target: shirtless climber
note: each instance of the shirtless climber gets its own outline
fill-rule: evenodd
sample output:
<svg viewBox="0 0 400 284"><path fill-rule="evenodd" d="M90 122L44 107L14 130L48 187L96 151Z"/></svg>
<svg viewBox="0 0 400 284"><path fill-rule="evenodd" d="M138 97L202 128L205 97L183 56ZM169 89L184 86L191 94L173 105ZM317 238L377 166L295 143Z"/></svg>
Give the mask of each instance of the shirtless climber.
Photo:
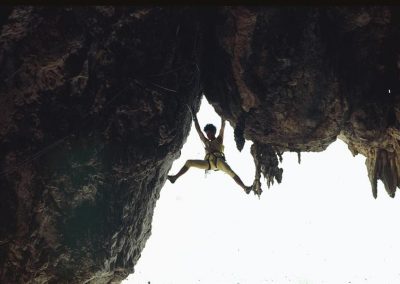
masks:
<svg viewBox="0 0 400 284"><path fill-rule="evenodd" d="M199 125L196 115L195 116L192 111L193 122L194 121L196 129L201 139L205 146L206 155L204 160L187 160L185 164L181 169L176 175L170 175L167 177L170 182L173 183L181 176L191 167L194 167L206 170L221 170L226 173L233 178L238 185L243 188L246 193L249 194L252 188L251 186L245 186L242 181L239 177L230 167L225 161L225 157L223 152L224 148L223 143L223 139L225 124L225 120L221 118L221 126L220 131L218 137L215 137L216 131L216 127L212 124L207 124L204 128L207 138L203 134Z"/></svg>

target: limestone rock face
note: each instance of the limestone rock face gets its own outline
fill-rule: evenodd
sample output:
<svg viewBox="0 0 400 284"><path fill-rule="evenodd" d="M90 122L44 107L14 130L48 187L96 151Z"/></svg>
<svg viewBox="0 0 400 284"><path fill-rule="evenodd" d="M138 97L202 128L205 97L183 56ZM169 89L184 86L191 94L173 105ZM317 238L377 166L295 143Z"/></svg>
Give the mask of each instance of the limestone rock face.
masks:
<svg viewBox="0 0 400 284"><path fill-rule="evenodd" d="M203 93L218 113L234 126L237 146L242 149L246 138L254 143L251 148L256 167L254 191L261 194L260 176L267 178L267 185L282 179L281 154L286 151L306 151L322 151L338 137L346 142L353 154L365 154L374 196L377 196L377 178L383 181L390 196L394 195L400 180L399 138L399 86L400 10L395 7L215 7L211 8L125 7L19 7L0 8L0 283L117 283L131 273L150 234L153 209L172 163L178 156L190 129L191 119L187 106L197 110Z"/></svg>
<svg viewBox="0 0 400 284"><path fill-rule="evenodd" d="M227 118L235 127L236 142L239 149L243 147L244 137L256 143L253 155L261 157L261 151L270 153L256 162L259 171L264 171L268 180L275 178L279 182L281 173L276 162L271 163L271 146L278 156L285 151L322 151L338 137L347 142L353 154L361 153L367 157L367 165L375 198L377 179L382 179L390 196L394 196L396 186L400 184L399 135L399 60L400 10L395 7L343 7L333 8L301 7L230 7L221 9L214 14L213 22L209 24L209 48L205 50L208 69L204 68L205 95L219 114Z"/></svg>
<svg viewBox="0 0 400 284"><path fill-rule="evenodd" d="M200 74L193 58L198 49L196 28L191 14L181 9L133 8L118 7L62 8L19 7L13 9L3 22L0 39L0 142L1 173L0 180L0 283L105 283L122 280L131 272L150 234L153 209L172 163L178 156L190 129L191 120L186 103L197 110L200 100Z"/></svg>

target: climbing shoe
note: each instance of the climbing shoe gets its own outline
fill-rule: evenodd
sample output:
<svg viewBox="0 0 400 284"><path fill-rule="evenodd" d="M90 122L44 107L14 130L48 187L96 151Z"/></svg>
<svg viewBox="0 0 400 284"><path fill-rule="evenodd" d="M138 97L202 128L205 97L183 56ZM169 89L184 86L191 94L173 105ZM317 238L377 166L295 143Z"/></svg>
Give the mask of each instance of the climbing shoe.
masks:
<svg viewBox="0 0 400 284"><path fill-rule="evenodd" d="M249 194L252 190L252 186L246 186L245 189L246 194Z"/></svg>
<svg viewBox="0 0 400 284"><path fill-rule="evenodd" d="M171 183L174 183L176 181L176 177L174 176L172 176L168 175L167 178Z"/></svg>

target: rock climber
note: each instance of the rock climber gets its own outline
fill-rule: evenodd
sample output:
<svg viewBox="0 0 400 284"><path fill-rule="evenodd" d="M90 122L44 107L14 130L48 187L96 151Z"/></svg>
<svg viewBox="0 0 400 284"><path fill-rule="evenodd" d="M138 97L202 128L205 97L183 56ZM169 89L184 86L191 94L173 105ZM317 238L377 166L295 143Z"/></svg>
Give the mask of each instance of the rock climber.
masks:
<svg viewBox="0 0 400 284"><path fill-rule="evenodd" d="M221 125L218 137L215 137L216 133L216 127L212 124L207 124L204 128L207 138L204 135L201 129L196 116L189 108L194 122L196 130L205 146L206 154L204 160L187 160L185 164L181 169L176 175L168 175L168 180L173 183L181 176L188 171L189 167L194 167L206 170L215 170L213 171L221 170L226 173L233 178L236 183L248 194L249 194L252 188L251 186L245 186L240 178L230 167L226 162L225 157L223 152L224 148L223 144L223 140L225 124L225 120L221 117Z"/></svg>

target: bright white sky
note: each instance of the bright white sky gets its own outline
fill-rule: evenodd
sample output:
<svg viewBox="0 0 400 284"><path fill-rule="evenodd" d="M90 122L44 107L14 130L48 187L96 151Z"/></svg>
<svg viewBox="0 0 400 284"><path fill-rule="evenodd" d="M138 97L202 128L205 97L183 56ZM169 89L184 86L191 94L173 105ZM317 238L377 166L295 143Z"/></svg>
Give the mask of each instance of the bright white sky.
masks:
<svg viewBox="0 0 400 284"><path fill-rule="evenodd" d="M291 283L297 284L352 283L400 284L400 232L399 228L400 206L398 197L391 199L386 193L382 184L378 184L378 199L373 199L365 165L365 158L360 155L353 157L344 142L338 140L321 153L302 153L301 165L297 163L297 153L284 153L283 158L283 180L281 184L275 184L268 190L265 185L261 199L252 194L248 195L227 175L221 172L210 172L206 178L203 170L191 169L172 185L167 181L161 192L154 214L152 233L135 268L135 273L128 277L122 284L190 284L195 283L226 284ZM255 168L249 151L251 141L247 141L242 153L237 150L233 138L233 130L228 122L225 131L225 154L230 165L248 186L253 182ZM171 174L177 173L187 159L203 159L204 149L193 126L180 158L176 160L171 170ZM204 98L198 117L202 129L206 123L214 123L219 131L220 119Z"/></svg>

